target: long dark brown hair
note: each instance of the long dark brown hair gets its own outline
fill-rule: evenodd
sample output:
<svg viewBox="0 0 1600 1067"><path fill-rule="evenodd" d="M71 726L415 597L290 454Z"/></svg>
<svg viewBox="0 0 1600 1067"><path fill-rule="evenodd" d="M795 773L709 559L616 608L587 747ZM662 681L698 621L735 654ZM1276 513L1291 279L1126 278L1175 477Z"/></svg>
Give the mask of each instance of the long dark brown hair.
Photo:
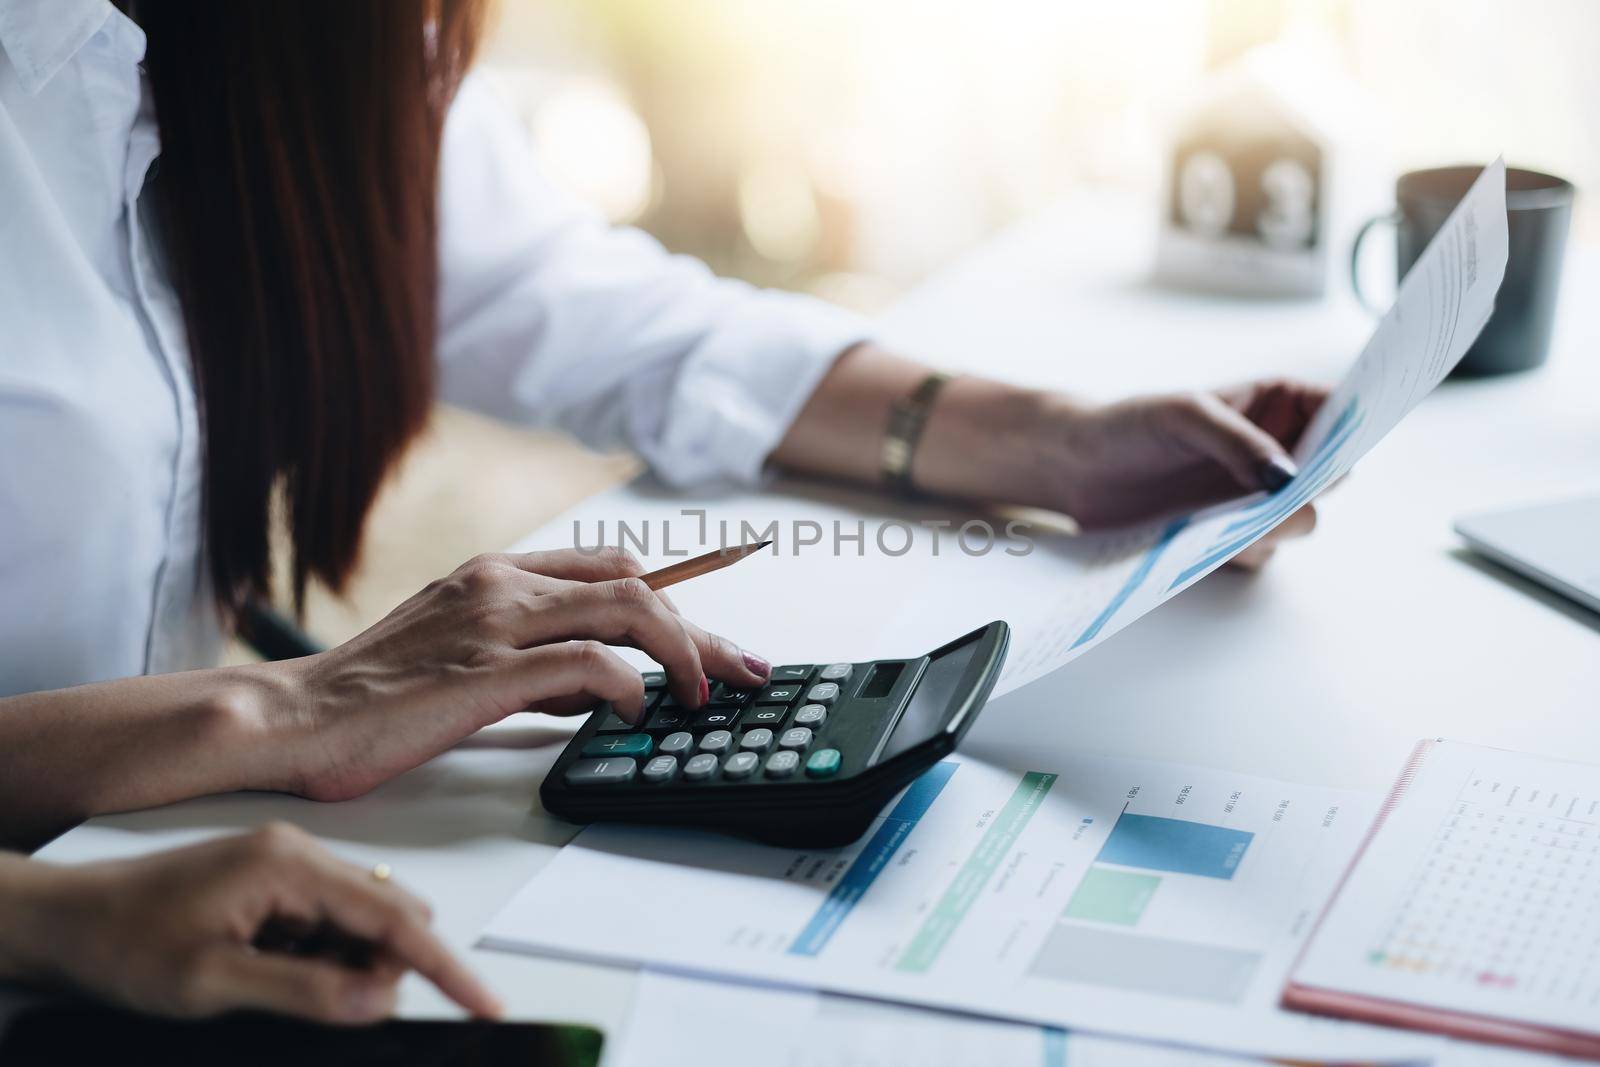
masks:
<svg viewBox="0 0 1600 1067"><path fill-rule="evenodd" d="M280 494L290 547L293 594L298 605L312 576L339 589L356 563L365 516L388 470L426 419L434 389L438 162L443 114L470 60L480 24L480 4L464 0L138 0L130 12L148 35L146 69L153 91L162 147L154 187L163 247L183 310L203 424L205 543L218 603L231 615L247 596L269 591L272 568L269 528L275 492Z"/></svg>

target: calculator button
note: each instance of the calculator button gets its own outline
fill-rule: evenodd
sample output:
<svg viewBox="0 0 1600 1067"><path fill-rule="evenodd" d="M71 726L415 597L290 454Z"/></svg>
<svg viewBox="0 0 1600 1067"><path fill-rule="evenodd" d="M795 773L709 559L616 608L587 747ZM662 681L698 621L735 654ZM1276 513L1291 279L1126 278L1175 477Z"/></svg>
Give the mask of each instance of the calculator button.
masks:
<svg viewBox="0 0 1600 1067"><path fill-rule="evenodd" d="M746 711L740 720L741 725L747 728L758 726L777 728L787 715L787 707L782 705L775 706L757 706Z"/></svg>
<svg viewBox="0 0 1600 1067"><path fill-rule="evenodd" d="M837 663L823 667L819 675L820 681L824 682L843 683L851 677L853 669L853 665L849 663Z"/></svg>
<svg viewBox="0 0 1600 1067"><path fill-rule="evenodd" d="M669 755L660 755L651 759L643 768L641 776L645 782L660 783L668 781L675 777L678 771L678 762L675 756Z"/></svg>
<svg viewBox="0 0 1600 1067"><path fill-rule="evenodd" d="M715 771L718 765L718 757L709 753L701 753L688 760L683 769L684 779L691 781L697 781L709 778Z"/></svg>
<svg viewBox="0 0 1600 1067"><path fill-rule="evenodd" d="M579 786L627 783L634 778L637 765L633 758L605 758L581 760L570 767L565 774L565 780L570 785Z"/></svg>
<svg viewBox="0 0 1600 1067"><path fill-rule="evenodd" d="M841 762L840 753L835 749L822 749L812 753L806 763L806 772L808 776L815 778L831 777L838 772Z"/></svg>
<svg viewBox="0 0 1600 1067"><path fill-rule="evenodd" d="M773 733L771 729L762 728L753 730L747 730L743 735L740 741L740 748L758 753L766 751L773 743Z"/></svg>
<svg viewBox="0 0 1600 1067"><path fill-rule="evenodd" d="M700 730L722 730L732 726L739 716L740 709L731 707L709 708L701 713L693 720L693 728Z"/></svg>
<svg viewBox="0 0 1600 1067"><path fill-rule="evenodd" d="M631 733L633 734L600 736L590 739L584 746L581 753L585 757L630 757L645 758L652 754L654 746L652 737L645 733Z"/></svg>
<svg viewBox="0 0 1600 1067"><path fill-rule="evenodd" d="M786 749L805 749L813 739L813 734L810 729L803 727L795 727L784 732L779 740L780 747Z"/></svg>
<svg viewBox="0 0 1600 1067"><path fill-rule="evenodd" d="M677 731L667 735L661 739L657 751L665 755L676 756L689 754L694 749L694 738L692 734L686 731Z"/></svg>
<svg viewBox="0 0 1600 1067"><path fill-rule="evenodd" d="M642 672L641 676L646 690L656 690L665 688L666 684L666 672L656 671L650 672Z"/></svg>
<svg viewBox="0 0 1600 1067"><path fill-rule="evenodd" d="M838 684L833 682L822 682L811 687L806 694L806 702L827 705L834 703L840 695L840 688Z"/></svg>
<svg viewBox="0 0 1600 1067"><path fill-rule="evenodd" d="M646 728L650 730L681 730L689 725L694 714L680 707L659 708L649 717Z"/></svg>
<svg viewBox="0 0 1600 1067"><path fill-rule="evenodd" d="M757 768L761 758L754 752L739 752L729 757L722 766L724 777L735 779L749 777Z"/></svg>
<svg viewBox="0 0 1600 1067"><path fill-rule="evenodd" d="M772 685L762 689L756 698L756 703L766 705L791 703L799 697L801 690L800 685Z"/></svg>
<svg viewBox="0 0 1600 1067"><path fill-rule="evenodd" d="M631 732L637 727L623 719L613 710L608 710L596 732L602 734Z"/></svg>
<svg viewBox="0 0 1600 1067"><path fill-rule="evenodd" d="M726 683L718 683L711 695L709 704L714 706L719 705L731 705L741 707L749 703L756 691L755 689L730 686Z"/></svg>
<svg viewBox="0 0 1600 1067"><path fill-rule="evenodd" d="M799 755L795 751L781 750L771 754L768 758L765 767L765 772L768 777L775 778L790 777L799 767Z"/></svg>
<svg viewBox="0 0 1600 1067"><path fill-rule="evenodd" d="M719 753L728 750L732 743L732 733L726 730L717 730L707 734L701 738L698 747L702 753Z"/></svg>
<svg viewBox="0 0 1600 1067"><path fill-rule="evenodd" d="M827 716L827 710L822 704L804 704L795 714L793 725L797 727L806 727L814 730L819 729L825 724Z"/></svg>
<svg viewBox="0 0 1600 1067"><path fill-rule="evenodd" d="M784 665L773 668L770 677L770 683L803 683L808 680L813 668L809 665Z"/></svg>

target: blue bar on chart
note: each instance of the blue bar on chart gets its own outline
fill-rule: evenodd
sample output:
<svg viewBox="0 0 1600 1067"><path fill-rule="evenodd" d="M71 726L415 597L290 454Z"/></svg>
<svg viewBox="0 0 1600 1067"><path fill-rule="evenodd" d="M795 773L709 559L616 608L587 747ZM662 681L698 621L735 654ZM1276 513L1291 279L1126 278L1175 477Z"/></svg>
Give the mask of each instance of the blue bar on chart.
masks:
<svg viewBox="0 0 1600 1067"><path fill-rule="evenodd" d="M941 762L928 770L909 786L884 821L831 890L825 900L788 949L790 955L817 956L831 937L933 803L959 765L953 762Z"/></svg>
<svg viewBox="0 0 1600 1067"><path fill-rule="evenodd" d="M1210 824L1123 812L1097 857L1098 862L1130 867L1224 879L1231 879L1253 838L1253 833Z"/></svg>
<svg viewBox="0 0 1600 1067"><path fill-rule="evenodd" d="M1100 613L1074 642L1072 648L1076 648L1094 639L1104 628L1139 587L1147 580L1157 561L1177 535L1187 526L1189 519L1185 517L1172 521L1162 532L1155 543L1148 550L1138 566Z"/></svg>

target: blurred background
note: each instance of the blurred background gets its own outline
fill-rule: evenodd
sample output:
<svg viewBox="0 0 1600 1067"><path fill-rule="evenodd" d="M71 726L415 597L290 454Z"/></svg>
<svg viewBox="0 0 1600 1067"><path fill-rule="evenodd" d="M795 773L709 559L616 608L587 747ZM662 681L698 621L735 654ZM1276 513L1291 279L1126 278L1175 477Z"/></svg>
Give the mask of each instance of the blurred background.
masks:
<svg viewBox="0 0 1600 1067"><path fill-rule="evenodd" d="M1240 69L1260 70L1330 157L1339 176L1327 218L1330 291L1344 286L1341 261L1360 218L1389 205L1395 174L1416 167L1493 159L1560 174L1580 187L1573 239L1600 240L1600 206L1584 194L1600 186L1599 2L1567 0L967 0L498 0L481 64L520 112L550 176L618 222L642 226L668 246L751 282L806 290L873 313L1008 225L1088 190L1146 199L1154 224L1177 132L1209 93ZM347 600L318 595L310 605L308 625L323 640L341 640L474 552L499 549L579 500L635 470L629 458L588 456L567 443L443 409L373 516L364 565Z"/></svg>
<svg viewBox="0 0 1600 1067"><path fill-rule="evenodd" d="M1301 81L1295 93L1361 169L1383 175L1380 198L1398 170L1456 162L1487 162L1502 151L1512 165L1549 170L1591 189L1600 174L1600 69L1582 42L1600 44L1600 4L1586 0L1067 0L608 0L502 0L484 62L520 107L552 176L620 222L638 223L673 249L701 256L720 271L761 283L803 288L873 311L988 235L1083 185L1110 186L1157 195L1172 129L1197 94L1252 53L1273 45ZM1600 218L1581 202L1576 236L1594 235Z"/></svg>

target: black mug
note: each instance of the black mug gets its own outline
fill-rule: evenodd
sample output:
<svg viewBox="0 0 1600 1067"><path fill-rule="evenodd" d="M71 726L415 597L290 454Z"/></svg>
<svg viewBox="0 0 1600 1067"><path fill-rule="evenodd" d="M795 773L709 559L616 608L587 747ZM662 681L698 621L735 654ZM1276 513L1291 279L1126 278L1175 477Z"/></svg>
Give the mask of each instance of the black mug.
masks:
<svg viewBox="0 0 1600 1067"><path fill-rule="evenodd" d="M1453 373L1468 376L1499 374L1534 368L1547 358L1575 187L1563 179L1533 171L1507 168L1506 177L1509 246L1506 271L1491 318ZM1359 301L1375 314L1382 313L1361 290L1358 267L1362 240L1380 222L1396 225L1396 278L1404 277L1483 169L1475 166L1454 166L1406 173L1396 181L1396 211L1369 220L1358 231L1351 254L1351 282Z"/></svg>

